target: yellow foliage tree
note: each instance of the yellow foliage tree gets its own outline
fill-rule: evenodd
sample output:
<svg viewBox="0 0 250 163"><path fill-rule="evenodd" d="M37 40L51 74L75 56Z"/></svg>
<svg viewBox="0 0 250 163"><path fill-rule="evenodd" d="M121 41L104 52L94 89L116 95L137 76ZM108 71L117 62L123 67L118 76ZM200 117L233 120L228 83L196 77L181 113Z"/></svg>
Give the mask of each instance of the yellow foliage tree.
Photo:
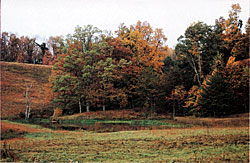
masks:
<svg viewBox="0 0 250 163"><path fill-rule="evenodd" d="M119 31L117 31L118 37L122 43L125 47L129 47L132 51L133 53L132 62L136 62L140 65L152 67L157 71L161 71L161 67L164 65L163 61L166 57L167 55L167 51L168 47L165 44L165 43L167 39L163 33L162 29L157 29L153 30L149 23L145 22L141 23L139 20L136 25L132 25L128 28L122 24Z"/></svg>

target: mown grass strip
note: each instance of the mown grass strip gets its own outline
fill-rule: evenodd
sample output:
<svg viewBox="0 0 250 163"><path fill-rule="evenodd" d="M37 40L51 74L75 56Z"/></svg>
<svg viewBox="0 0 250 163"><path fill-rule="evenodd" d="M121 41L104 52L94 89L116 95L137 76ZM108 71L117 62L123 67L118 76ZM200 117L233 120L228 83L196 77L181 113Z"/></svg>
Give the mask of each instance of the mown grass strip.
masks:
<svg viewBox="0 0 250 163"><path fill-rule="evenodd" d="M32 139L36 138L37 139L54 139L55 137L59 137L63 135L64 134L59 133L45 132L37 132L35 133L28 133L24 135L24 138L28 138Z"/></svg>

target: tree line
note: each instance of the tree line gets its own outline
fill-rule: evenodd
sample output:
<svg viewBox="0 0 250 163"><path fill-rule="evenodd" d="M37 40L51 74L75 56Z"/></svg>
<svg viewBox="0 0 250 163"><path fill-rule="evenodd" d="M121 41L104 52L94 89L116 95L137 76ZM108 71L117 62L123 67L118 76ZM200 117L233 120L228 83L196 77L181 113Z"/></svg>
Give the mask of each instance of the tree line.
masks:
<svg viewBox="0 0 250 163"><path fill-rule="evenodd" d="M59 36L53 37L52 35L46 43L39 44L36 42L36 38L31 38L27 36L21 36L19 37L15 34L6 32L2 32L1 37L1 61L14 62L33 64L37 64L52 65L56 62L57 56L61 54L61 53L62 52L57 49L62 49L65 43L63 39L63 36ZM48 47L45 46L47 45Z"/></svg>
<svg viewBox="0 0 250 163"><path fill-rule="evenodd" d="M221 17L215 21L215 25L208 25L202 22L195 23L188 27L183 36L178 37L178 42L175 48L176 59L168 58L164 61L168 66L164 68L167 75L168 73L170 83L173 83L169 93L169 101L178 105L178 111L182 114L194 114L200 116L220 116L237 113L248 112L249 106L249 54L249 30L250 18L245 26L245 32L243 32L243 25L242 20L239 19L239 14L241 10L239 4L234 4L229 12L229 17L226 19ZM172 72L168 70L172 68Z"/></svg>
<svg viewBox="0 0 250 163"><path fill-rule="evenodd" d="M245 33L243 23L239 18L240 6L236 3L229 12L229 17L226 19L222 17L216 20L214 25L208 25L203 22L192 23L187 29L184 34L178 38L176 47L172 50L166 44L167 39L161 29L154 28L147 22L141 22L128 26L121 24L115 33L104 32L96 27L89 25L83 27L77 26L73 34L68 34L65 38L61 36L50 37L46 45L52 50L43 53L40 47L35 45L35 39L24 37L17 38L14 34L2 33L1 60L15 62L50 64L54 65L47 88L47 102L63 110L64 114L69 114L100 109L144 108L144 111L174 113L174 115L221 116L238 113L248 112L249 80L249 28L250 20L245 26Z"/></svg>
<svg viewBox="0 0 250 163"><path fill-rule="evenodd" d="M164 101L164 97L159 95L160 88L162 79L164 75L161 68L164 64L163 61L167 55L167 46L165 45L166 39L161 29L157 29L153 30L149 23L145 22L140 22L127 28L123 23L116 32L116 37L102 31L92 25L88 25L83 27L77 26L73 35L67 35L67 45L64 52L58 59L53 68L50 80L50 88L53 95L50 96L57 107L62 108L65 112L69 113L81 112L83 106L85 106L87 111L98 108L106 109L128 108L142 107L154 109L159 105L158 101Z"/></svg>

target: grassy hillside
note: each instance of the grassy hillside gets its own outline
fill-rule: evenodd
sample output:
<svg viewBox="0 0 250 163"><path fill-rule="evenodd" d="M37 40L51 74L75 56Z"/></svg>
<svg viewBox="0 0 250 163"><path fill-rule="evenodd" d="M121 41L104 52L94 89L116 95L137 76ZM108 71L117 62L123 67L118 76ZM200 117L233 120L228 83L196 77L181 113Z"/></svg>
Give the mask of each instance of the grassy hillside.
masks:
<svg viewBox="0 0 250 163"><path fill-rule="evenodd" d="M31 104L32 109L42 109L45 104L45 86L48 82L52 67L44 65L38 65L18 63L1 62L1 114L2 118L13 117L17 115L21 112L25 112L26 102L25 93L26 87L32 85L29 95L33 97L32 102L32 106Z"/></svg>

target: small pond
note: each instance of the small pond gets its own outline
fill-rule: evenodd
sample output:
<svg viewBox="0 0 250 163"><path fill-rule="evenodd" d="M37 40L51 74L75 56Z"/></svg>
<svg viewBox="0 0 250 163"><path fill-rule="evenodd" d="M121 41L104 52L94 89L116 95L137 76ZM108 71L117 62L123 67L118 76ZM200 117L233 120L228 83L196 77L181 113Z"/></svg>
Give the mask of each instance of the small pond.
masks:
<svg viewBox="0 0 250 163"><path fill-rule="evenodd" d="M139 130L147 130L158 129L175 128L179 128L188 127L188 126L180 124L171 124L163 121L157 120L94 120L90 119L78 120L61 120L56 123L52 123L50 120L46 119L33 119L31 120L30 120L23 123L31 123L35 124L40 125L43 127L50 128L55 130L59 130L80 131L84 131L105 132L115 132L120 131Z"/></svg>

